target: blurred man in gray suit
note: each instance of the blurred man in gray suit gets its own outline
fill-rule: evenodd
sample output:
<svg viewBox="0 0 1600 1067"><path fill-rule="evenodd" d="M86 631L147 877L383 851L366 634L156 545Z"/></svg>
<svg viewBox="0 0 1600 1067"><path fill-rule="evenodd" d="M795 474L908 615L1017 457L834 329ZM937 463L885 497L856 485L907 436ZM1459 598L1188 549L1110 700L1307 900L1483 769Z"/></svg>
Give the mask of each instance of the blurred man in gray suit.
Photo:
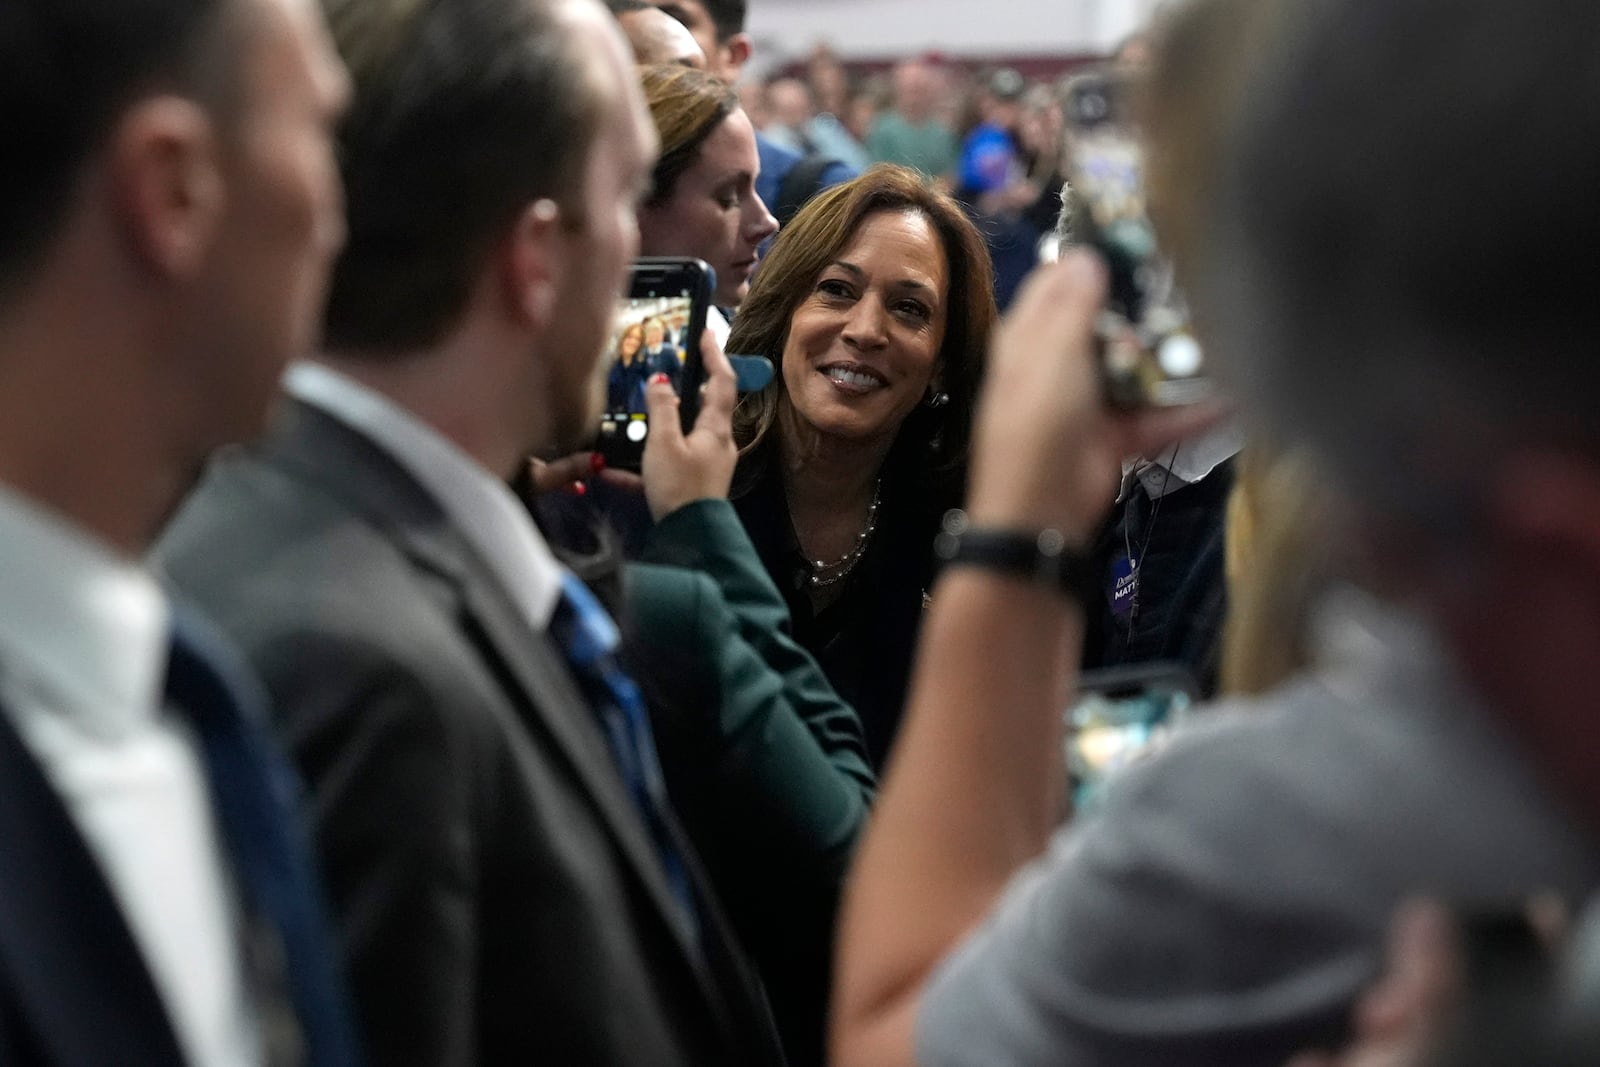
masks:
<svg viewBox="0 0 1600 1067"><path fill-rule="evenodd" d="M534 451L577 448L597 419L604 375L599 355L637 238L635 210L654 161L655 139L616 24L595 0L506 0L420 5L399 0L327 0L328 17L357 87L341 146L350 222L349 244L335 271L322 353L290 370L282 412L264 446L217 464L163 545L172 573L234 631L269 684L285 735L315 798L318 831L364 1032L376 1063L460 1067L537 1062L596 1065L763 1064L778 1058L769 1020L668 811L637 692L610 656L615 627L551 552L506 483Z"/></svg>

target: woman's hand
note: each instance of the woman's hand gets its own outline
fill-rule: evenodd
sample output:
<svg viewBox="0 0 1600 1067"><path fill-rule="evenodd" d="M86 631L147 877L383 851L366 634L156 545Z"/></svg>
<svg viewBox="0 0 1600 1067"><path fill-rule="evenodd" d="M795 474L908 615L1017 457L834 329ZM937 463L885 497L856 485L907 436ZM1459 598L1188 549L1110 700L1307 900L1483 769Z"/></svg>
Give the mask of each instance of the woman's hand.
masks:
<svg viewBox="0 0 1600 1067"><path fill-rule="evenodd" d="M1459 953L1448 918L1441 909L1430 904L1411 904L1402 909L1391 932L1388 973L1362 998L1355 1015L1355 1039L1353 1045L1339 1056L1312 1052L1295 1058L1287 1067L1428 1067L1459 988Z"/></svg>
<svg viewBox="0 0 1600 1067"><path fill-rule="evenodd" d="M732 412L737 399L735 372L709 329L702 334L700 349L706 373L699 414L691 431L686 436L681 427L678 398L665 374L655 376L646 388L650 430L643 455L642 472L645 495L652 517L658 520L678 508L700 499L721 499L727 497L738 455L732 434Z"/></svg>
<svg viewBox="0 0 1600 1067"><path fill-rule="evenodd" d="M1469 1057L1472 1063L1509 1062L1503 1049L1508 1035L1470 1015L1475 1009L1469 998L1466 965L1468 934L1463 932L1443 907L1431 901L1412 901L1400 907L1389 933L1385 974L1359 999L1353 1017L1353 1043L1340 1054L1306 1053L1291 1060L1287 1067L1430 1067L1457 1062L1464 1052L1478 1052L1480 1039L1499 1040L1500 1050ZM1549 894L1533 897L1524 904L1524 919L1554 960L1568 939L1571 918L1561 897ZM1509 1036L1513 1042L1520 1037L1535 1042L1548 1035L1538 1028ZM1529 1056L1541 1063L1556 1062L1531 1050Z"/></svg>
<svg viewBox="0 0 1600 1067"><path fill-rule="evenodd" d="M597 477L615 487L635 492L641 491L643 485L638 475L625 471L607 469L601 454L597 452L582 452L547 461L534 458L528 461L534 491L539 494L558 490L580 495L584 492L588 481Z"/></svg>
<svg viewBox="0 0 1600 1067"><path fill-rule="evenodd" d="M701 408L690 434L684 435L679 417L680 402L665 374L654 376L645 389L651 427L643 454L641 475L606 468L600 453L583 452L548 461L531 458L528 463L535 492L565 491L582 494L588 481L597 477L614 487L644 494L653 519L658 519L686 504L702 499L722 499L727 495L738 456L730 425L737 392L734 370L710 331L705 331L700 347L707 377L701 396Z"/></svg>

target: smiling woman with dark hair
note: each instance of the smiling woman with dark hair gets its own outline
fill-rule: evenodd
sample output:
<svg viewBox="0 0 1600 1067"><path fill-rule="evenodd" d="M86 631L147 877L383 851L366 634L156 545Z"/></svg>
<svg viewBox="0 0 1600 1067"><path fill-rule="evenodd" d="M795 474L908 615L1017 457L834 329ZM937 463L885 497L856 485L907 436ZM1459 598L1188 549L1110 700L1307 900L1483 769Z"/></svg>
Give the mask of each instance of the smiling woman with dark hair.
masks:
<svg viewBox="0 0 1600 1067"><path fill-rule="evenodd" d="M960 500L974 399L987 340L995 315L990 263L981 238L958 205L907 168L883 165L819 195L795 217L768 254L734 325L728 350L767 355L781 371L767 390L744 401L735 429L744 454L735 488L736 505L778 587L786 594L799 641L817 657L833 684L860 714L874 765L881 766L898 725L916 633L933 571L931 545L941 515Z"/></svg>

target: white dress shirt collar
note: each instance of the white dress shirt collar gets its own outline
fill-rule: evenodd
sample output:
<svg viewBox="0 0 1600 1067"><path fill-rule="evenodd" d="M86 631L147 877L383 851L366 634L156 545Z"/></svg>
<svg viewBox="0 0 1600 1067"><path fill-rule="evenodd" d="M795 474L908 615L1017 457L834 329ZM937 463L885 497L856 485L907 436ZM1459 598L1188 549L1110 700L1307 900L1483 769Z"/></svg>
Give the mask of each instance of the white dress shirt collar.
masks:
<svg viewBox="0 0 1600 1067"><path fill-rule="evenodd" d="M1201 481L1216 468L1239 452L1243 444L1244 432L1241 424L1235 419L1230 419L1204 433L1181 442L1153 459L1137 458L1124 463L1124 489L1119 499L1126 496L1128 474L1133 473L1151 501L1167 493Z"/></svg>
<svg viewBox="0 0 1600 1067"><path fill-rule="evenodd" d="M721 310L713 306L707 308L706 328L711 331L719 346L725 348L729 336L731 332L731 324ZM684 347L689 349L690 343L686 340ZM694 345L698 347L698 341L694 341Z"/></svg>
<svg viewBox="0 0 1600 1067"><path fill-rule="evenodd" d="M71 523L12 490L0 486L0 545L5 545L5 565L0 567L0 650L5 672L25 675L27 683L57 696L61 708L69 709L81 727L99 736L119 736L154 718L162 704L168 646L169 603L156 580L140 563L126 558Z"/></svg>
<svg viewBox="0 0 1600 1067"><path fill-rule="evenodd" d="M438 432L383 395L322 364L301 361L291 367L285 379L286 390L296 398L323 410L379 445L433 496L461 533L504 585L534 630L546 629L561 595L562 569L524 507L507 485Z"/></svg>

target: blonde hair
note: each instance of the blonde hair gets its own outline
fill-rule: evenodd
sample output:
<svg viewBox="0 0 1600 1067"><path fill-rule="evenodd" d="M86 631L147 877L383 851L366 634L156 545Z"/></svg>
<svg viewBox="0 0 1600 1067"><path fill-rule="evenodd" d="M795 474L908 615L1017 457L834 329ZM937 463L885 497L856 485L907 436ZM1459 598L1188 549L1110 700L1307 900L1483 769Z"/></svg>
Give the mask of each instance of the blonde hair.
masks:
<svg viewBox="0 0 1600 1067"><path fill-rule="evenodd" d="M1224 628L1220 685L1224 692L1254 696L1269 691L1310 664L1310 618L1313 607L1332 579L1331 525L1335 518L1326 483L1303 451L1284 452L1251 444L1240 455L1237 481L1229 502L1225 537L1228 610Z"/></svg>
<svg viewBox="0 0 1600 1067"><path fill-rule="evenodd" d="M1158 18L1153 34L1156 60L1137 102L1145 123L1150 209L1163 237L1178 263L1197 262L1203 236L1198 232L1217 193L1219 175L1257 56L1266 52L1281 15L1279 0L1201 0L1175 6Z"/></svg>
<svg viewBox="0 0 1600 1067"><path fill-rule="evenodd" d="M678 64L653 64L638 68L641 84L660 142L660 155L653 172L653 187L649 203L658 206L671 198L678 178L697 161L701 145L739 106L737 94L730 86L706 72Z"/></svg>
<svg viewBox="0 0 1600 1067"><path fill-rule="evenodd" d="M1306 455L1256 440L1242 450L1226 520L1225 544L1228 605L1224 626L1220 686L1225 693L1258 694L1275 687L1309 663L1309 614L1331 579L1331 504L1324 481ZM1153 35L1156 62L1138 100L1144 121L1149 162L1150 211L1179 265L1201 261L1206 227L1249 78L1278 25L1282 5L1275 0L1200 0L1172 8L1159 21ZM1205 304L1197 299L1191 309L1201 336L1210 341Z"/></svg>
<svg viewBox="0 0 1600 1067"><path fill-rule="evenodd" d="M630 364L644 346L644 324L642 320L633 322L623 327L618 334L613 349L619 358L626 358ZM624 355L623 346L630 336L637 340L637 346L632 353Z"/></svg>

